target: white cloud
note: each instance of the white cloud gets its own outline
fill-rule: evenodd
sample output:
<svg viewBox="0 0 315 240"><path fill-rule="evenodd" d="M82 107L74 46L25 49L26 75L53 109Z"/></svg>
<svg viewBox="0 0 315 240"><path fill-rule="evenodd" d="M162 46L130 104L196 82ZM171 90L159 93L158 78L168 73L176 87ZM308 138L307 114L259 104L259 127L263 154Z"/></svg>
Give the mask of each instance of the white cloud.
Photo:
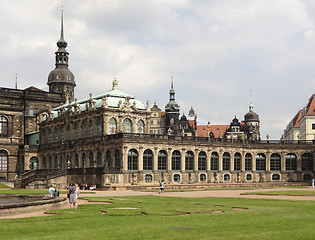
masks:
<svg viewBox="0 0 315 240"><path fill-rule="evenodd" d="M254 90L253 102L256 112L260 115L262 138L268 133L272 138L280 138L283 130L294 115L307 101L314 88L314 71L315 53L314 42L315 2L310 0L232 0L212 1L190 0L105 0L68 0L64 2L65 28L65 35L70 55L70 68L77 80L76 94L78 98L87 97L90 92L96 94L111 88L112 78L117 77L120 89L130 93L143 101L150 100L151 104L156 100L162 110L169 99L170 76L174 76L176 99L186 114L192 104L200 118L209 120L213 124L229 124L236 114L241 121L247 111L250 100L249 91ZM0 61L1 72L0 85L6 87L14 87L15 73L18 73L19 87L23 88L33 85L46 89L47 76L54 67L54 53L57 49L56 43L60 36L60 1L27 0L2 1L0 20L3 24L0 39L1 56Z"/></svg>

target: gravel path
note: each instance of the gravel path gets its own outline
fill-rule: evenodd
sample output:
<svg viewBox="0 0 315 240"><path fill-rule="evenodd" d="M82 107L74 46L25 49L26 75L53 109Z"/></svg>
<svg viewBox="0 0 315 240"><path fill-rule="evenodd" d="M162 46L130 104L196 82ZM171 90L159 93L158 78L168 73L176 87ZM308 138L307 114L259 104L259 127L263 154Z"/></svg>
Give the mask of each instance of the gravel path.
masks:
<svg viewBox="0 0 315 240"><path fill-rule="evenodd" d="M293 189L285 188L268 189L248 190L212 190L208 191L172 192L167 192L163 194L159 194L156 192L151 192L125 191L81 191L80 197L97 197L120 196L133 196L150 195L154 195L174 197L192 197L196 198L205 197L218 197L241 198L271 199L290 200L308 200L315 201L315 196L292 196L258 195L243 195L249 192L274 191L287 191L292 190L299 191L297 190L311 191L315 191L315 190L310 187L308 188L291 188ZM34 217L45 216L50 216L43 211L29 213L13 215L10 216L0 217L1 219L16 218ZM77 205L84 204L94 204L82 199L78 199ZM64 209L69 208L68 203L59 209ZM63 194L62 197L66 197Z"/></svg>

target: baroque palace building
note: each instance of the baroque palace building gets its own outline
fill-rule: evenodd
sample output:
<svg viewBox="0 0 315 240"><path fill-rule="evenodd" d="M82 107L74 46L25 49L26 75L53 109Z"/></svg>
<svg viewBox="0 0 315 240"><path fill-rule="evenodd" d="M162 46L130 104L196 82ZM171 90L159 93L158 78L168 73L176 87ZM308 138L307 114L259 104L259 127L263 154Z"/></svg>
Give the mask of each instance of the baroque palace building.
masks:
<svg viewBox="0 0 315 240"><path fill-rule="evenodd" d="M15 187L41 188L53 183L63 187L69 182L92 185L107 186L124 186L156 184L162 180L169 184L244 183L271 182L286 182L309 181L314 175L315 169L314 158L315 154L313 141L296 142L288 141L261 141L260 136L260 122L258 114L253 111L253 105L249 104L249 112L244 115L244 120L240 121L235 117L229 125L198 124L199 120L192 107L187 117L180 113L180 105L176 102L174 85L172 80L168 102L162 111L155 102L151 108L149 102L143 103L130 94L119 90L117 78L112 81L112 89L102 94L94 96L90 94L88 98L79 100L74 97L75 79L68 67L69 54L66 50L67 44L64 37L62 13L61 24L61 37L57 43L58 49L55 54L56 67L48 76L49 93L32 87L22 90L1 88L0 107L0 180L15 181Z"/></svg>

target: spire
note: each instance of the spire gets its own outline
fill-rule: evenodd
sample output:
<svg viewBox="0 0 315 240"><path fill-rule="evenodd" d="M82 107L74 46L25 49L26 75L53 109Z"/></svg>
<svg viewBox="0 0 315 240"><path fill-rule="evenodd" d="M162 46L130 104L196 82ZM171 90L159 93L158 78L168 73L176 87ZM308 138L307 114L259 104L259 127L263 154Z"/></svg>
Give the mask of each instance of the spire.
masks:
<svg viewBox="0 0 315 240"><path fill-rule="evenodd" d="M118 82L116 78L116 76L113 80L112 85L112 90L118 89Z"/></svg>
<svg viewBox="0 0 315 240"><path fill-rule="evenodd" d="M253 112L253 105L254 104L250 103L249 108L249 112Z"/></svg>
<svg viewBox="0 0 315 240"><path fill-rule="evenodd" d="M51 71L48 77L48 81L47 83L49 87L49 92L57 93L61 95L61 97L64 102L69 101L69 102L73 101L74 97L74 87L76 86L74 74L68 69L68 64L69 54L66 49L67 43L64 38L64 32L63 9L63 4L61 10L61 29L60 38L57 43L58 50L55 53L55 70Z"/></svg>
<svg viewBox="0 0 315 240"><path fill-rule="evenodd" d="M170 78L172 79L171 84L171 88L169 93L170 95L170 102L171 100L175 101L175 91L173 87L173 76Z"/></svg>
<svg viewBox="0 0 315 240"><path fill-rule="evenodd" d="M17 74L16 72L15 83L15 89L17 89Z"/></svg>

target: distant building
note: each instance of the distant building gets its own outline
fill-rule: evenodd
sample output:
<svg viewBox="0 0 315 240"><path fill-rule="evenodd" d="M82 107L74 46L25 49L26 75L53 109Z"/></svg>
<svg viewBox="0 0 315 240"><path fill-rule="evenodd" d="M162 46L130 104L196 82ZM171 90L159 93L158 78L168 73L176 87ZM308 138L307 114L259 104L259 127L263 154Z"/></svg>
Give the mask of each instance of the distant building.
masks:
<svg viewBox="0 0 315 240"><path fill-rule="evenodd" d="M313 94L309 99L308 104L300 110L297 113L290 122L287 127L284 131L283 140L300 140L304 141L315 140L315 94Z"/></svg>
<svg viewBox="0 0 315 240"><path fill-rule="evenodd" d="M314 159L314 144L299 144L295 143L260 141L260 122L258 114L253 111L253 105L249 104L249 112L244 115L244 120L240 120L235 117L229 125L213 125L199 120L192 106L187 115L181 113L180 105L176 102L174 84L172 80L168 101L163 111L155 102L151 108L148 101L144 103L128 93L121 91L118 87L118 81L114 78L111 89L99 95L91 95L84 99L74 99L75 78L68 68L68 54L63 32L63 18L61 18L61 37L57 43L58 49L55 54L56 60L56 68L50 72L48 79L49 93L33 87L23 90L0 88L0 180L15 181L15 187L44 188L53 183L63 188L66 183L73 181L82 184L106 186L123 186L157 184L162 180L168 184L240 183L306 181L314 177L315 168ZM296 120L299 124L299 136L306 139L311 136L310 131L315 128L313 96L307 107L302 110L291 125L297 127Z"/></svg>

